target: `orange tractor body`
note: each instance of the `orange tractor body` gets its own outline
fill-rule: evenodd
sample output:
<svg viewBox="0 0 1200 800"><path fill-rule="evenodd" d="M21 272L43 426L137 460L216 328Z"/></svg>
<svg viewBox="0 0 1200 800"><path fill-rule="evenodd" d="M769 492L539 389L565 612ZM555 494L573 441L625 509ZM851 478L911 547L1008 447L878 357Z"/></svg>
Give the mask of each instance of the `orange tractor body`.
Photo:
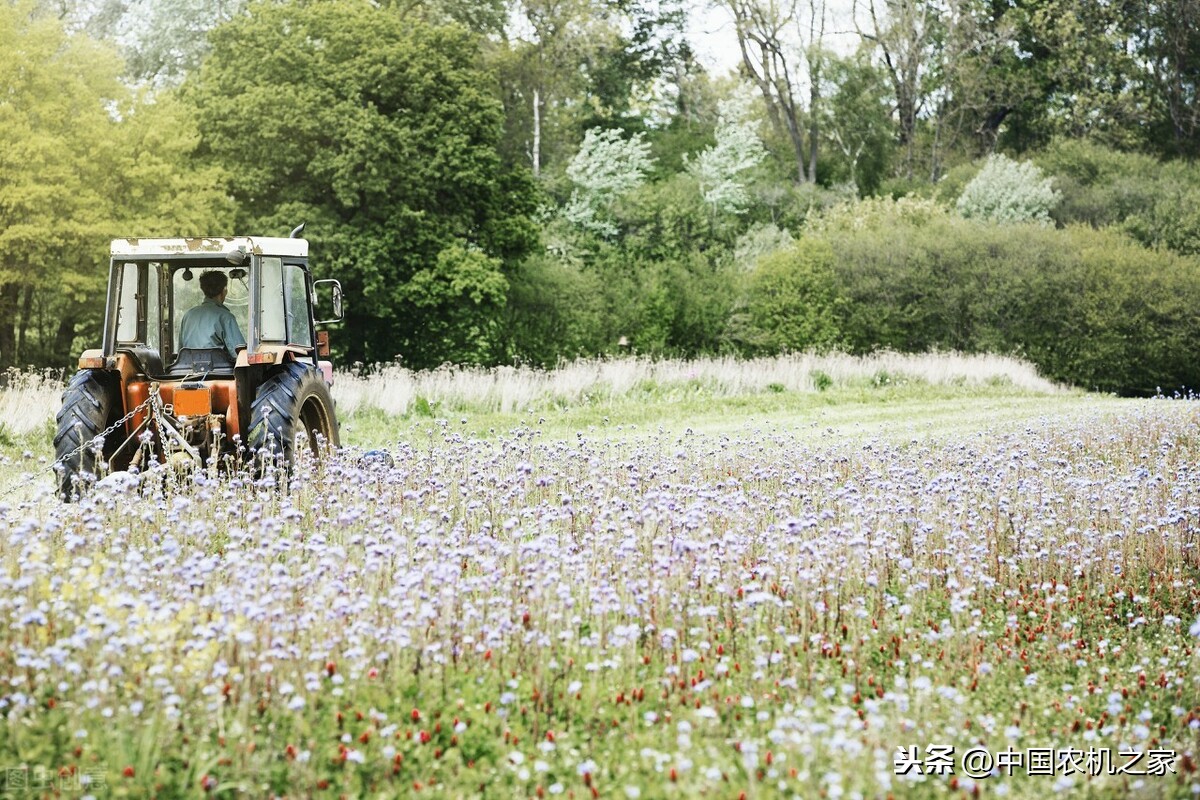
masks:
<svg viewBox="0 0 1200 800"><path fill-rule="evenodd" d="M60 494L66 499L76 499L97 476L116 470L141 470L167 462L205 465L216 459L270 456L291 463L297 434L301 433L318 455L321 445L338 446L338 426L329 389L333 376L327 332L317 327L341 320L341 287L336 280L314 281L308 266L308 242L295 236L283 238L118 239L113 242L103 347L83 352L77 372L63 396L55 440ZM235 340L184 341L197 333L183 330L183 318L189 309L207 304L207 312L236 323ZM315 312L319 290L328 290L332 306L329 319L318 319ZM207 295L201 284L224 286L219 296Z"/></svg>

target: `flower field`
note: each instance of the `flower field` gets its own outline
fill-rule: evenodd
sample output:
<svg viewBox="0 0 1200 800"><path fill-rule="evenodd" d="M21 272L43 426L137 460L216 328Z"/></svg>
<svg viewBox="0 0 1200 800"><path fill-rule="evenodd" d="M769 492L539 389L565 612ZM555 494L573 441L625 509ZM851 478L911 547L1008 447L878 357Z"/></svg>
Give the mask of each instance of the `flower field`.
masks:
<svg viewBox="0 0 1200 800"><path fill-rule="evenodd" d="M165 489L111 477L78 506L38 500L0 504L0 778L11 795L128 796L746 797L1192 797L1200 791L1200 410L1193 402L1159 400L1069 419L1042 418L1017 431L994 430L942 439L799 440L779 431L680 435L617 427L554 440L530 425L479 440L442 421L389 448L392 464L347 453L323 464L302 464L288 493L266 480L208 475ZM1024 763L968 773L959 758L970 749L1021 754ZM901 763L953 746L952 774L925 761L899 775ZM1049 774L1032 774L1033 752L1047 748L1066 758ZM1114 768L1091 768L1099 752L1110 753ZM1150 752L1173 756L1152 772Z"/></svg>

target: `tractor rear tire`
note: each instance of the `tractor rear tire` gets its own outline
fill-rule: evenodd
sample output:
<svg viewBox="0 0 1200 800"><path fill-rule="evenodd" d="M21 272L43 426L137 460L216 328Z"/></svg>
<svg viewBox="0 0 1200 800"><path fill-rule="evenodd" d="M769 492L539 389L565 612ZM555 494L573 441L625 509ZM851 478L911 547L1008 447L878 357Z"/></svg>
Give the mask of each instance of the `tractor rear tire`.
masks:
<svg viewBox="0 0 1200 800"><path fill-rule="evenodd" d="M263 465L279 462L290 469L294 463L296 435L306 433L314 457L321 457L321 445L337 447L340 443L333 399L320 368L300 362L289 362L269 376L259 387L252 403L248 439L249 453Z"/></svg>
<svg viewBox="0 0 1200 800"><path fill-rule="evenodd" d="M57 429L54 439L56 462L58 466L57 488L59 496L65 501L70 502L80 499L85 493L88 482L96 479L97 451L91 444L93 439L121 417L120 382L116 374L100 370L81 370L73 376L62 396L62 406L56 415ZM103 444L102 457L105 462L115 451L121 431L113 431Z"/></svg>

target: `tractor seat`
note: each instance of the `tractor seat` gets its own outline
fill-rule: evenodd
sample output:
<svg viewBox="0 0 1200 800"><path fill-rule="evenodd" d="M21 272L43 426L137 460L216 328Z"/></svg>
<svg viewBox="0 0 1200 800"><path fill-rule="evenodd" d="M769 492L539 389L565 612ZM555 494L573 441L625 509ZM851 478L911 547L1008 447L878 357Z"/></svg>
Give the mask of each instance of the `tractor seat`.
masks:
<svg viewBox="0 0 1200 800"><path fill-rule="evenodd" d="M224 348L182 348L169 369L168 375L180 377L195 374L222 373L232 373L235 365Z"/></svg>

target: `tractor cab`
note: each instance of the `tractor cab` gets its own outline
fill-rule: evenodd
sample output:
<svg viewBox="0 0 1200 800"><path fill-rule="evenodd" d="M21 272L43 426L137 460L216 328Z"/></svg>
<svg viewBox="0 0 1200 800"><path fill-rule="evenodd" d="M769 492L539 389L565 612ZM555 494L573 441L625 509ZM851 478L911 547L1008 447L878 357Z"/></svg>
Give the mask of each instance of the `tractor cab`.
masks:
<svg viewBox="0 0 1200 800"><path fill-rule="evenodd" d="M224 306L231 312L246 343L244 365L269 363L286 351L296 360L316 365L320 355L327 354L327 338L316 331L320 321L314 317L314 291L329 286L333 308L330 317L340 318L340 287L336 281L313 281L308 267L308 243L302 239L241 237L206 239L122 239L113 241L106 318L101 356L107 359L122 351L132 357L147 377L171 379L192 376L232 376L240 357L219 348L196 349L182 346L180 328L184 313L206 301L198 279L205 272L219 272L227 278Z"/></svg>
<svg viewBox="0 0 1200 800"><path fill-rule="evenodd" d="M169 460L179 453L199 466L213 456L269 452L290 462L295 435L304 432L316 453L318 440L336 446L338 431L329 390L333 377L327 332L318 328L342 318L342 290L337 280L314 280L309 268L308 242L295 236L289 238L235 237L113 240L102 348L83 352L77 373L64 395L55 444L61 470L60 491L67 500L75 496L82 480L103 472ZM184 330L184 315L205 303L199 318L237 326L230 336L211 338ZM216 299L207 298L201 284L224 287ZM98 433L103 441L100 449L86 447ZM318 315L318 295L325 301Z"/></svg>

